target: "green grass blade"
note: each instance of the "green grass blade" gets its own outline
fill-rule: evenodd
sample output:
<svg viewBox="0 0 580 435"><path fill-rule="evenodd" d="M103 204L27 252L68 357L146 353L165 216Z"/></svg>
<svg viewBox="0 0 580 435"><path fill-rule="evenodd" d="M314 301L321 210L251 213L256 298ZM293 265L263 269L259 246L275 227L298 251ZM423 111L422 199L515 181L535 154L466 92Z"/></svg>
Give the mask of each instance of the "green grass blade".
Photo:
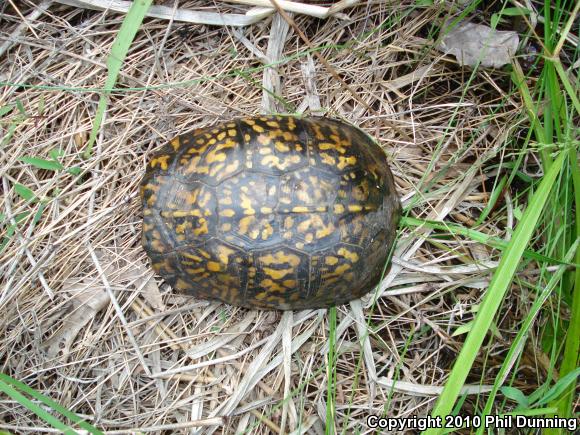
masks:
<svg viewBox="0 0 580 435"><path fill-rule="evenodd" d="M411 226L420 227L425 226L429 228L447 232L454 235L461 235L479 243L481 243L502 251L506 250L509 243L501 238L488 235L479 231L464 227L458 224L453 223L427 220L409 217L402 217L400 223L402 226L413 227ZM580 267L580 263L570 263L551 257L540 254L527 248L523 253L524 257L530 259L548 263Z"/></svg>
<svg viewBox="0 0 580 435"><path fill-rule="evenodd" d="M432 412L434 418L438 417L445 418L452 409L465 382L472 366L515 273L523 253L530 240L543 209L550 195L550 192L567 156L568 152L562 152L544 176L538 187L537 191L533 193L521 221L517 226L506 250L502 256L498 267L493 276L480 308L475 317L473 327L468 335L441 394ZM441 433L442 429L429 429L423 433L430 435Z"/></svg>
<svg viewBox="0 0 580 435"><path fill-rule="evenodd" d="M495 206L498 200L506 185L508 179L505 175L495 187L492 192L488 203L485 208L481 213L479 217L476 221L476 225L480 225L488 216Z"/></svg>
<svg viewBox="0 0 580 435"><path fill-rule="evenodd" d="M580 270L578 267L575 272L570 321L564 348L564 355L560 371L560 376L562 377L575 370L580 358ZM576 208L576 234L580 236L580 172L576 152L570 152L570 162L574 192L574 196ZM560 399L550 405L558 408L557 414L561 417L572 417L572 403L576 386L576 381L570 385L567 393L563 395ZM576 261L580 261L580 249L576 249Z"/></svg>
<svg viewBox="0 0 580 435"><path fill-rule="evenodd" d="M125 58L139 28L153 0L135 0L127 13L114 42L107 60L108 74L104 89L102 90L90 137L84 155L85 158L90 158L95 140L103 119L107 104L108 96L115 84Z"/></svg>
<svg viewBox="0 0 580 435"><path fill-rule="evenodd" d="M102 435L102 432L63 406L35 390L24 383L0 372L0 387L1 389L3 384L12 389L17 388L61 414L77 424L82 428L95 435ZM34 409L28 408L32 411L36 413ZM26 397L22 396L27 401ZM53 419L55 418L49 414ZM18 401L25 406L22 402ZM75 433L74 431L70 433Z"/></svg>
<svg viewBox="0 0 580 435"><path fill-rule="evenodd" d="M578 97L578 85L575 87L571 84L567 75L560 61L558 60L553 61L555 69L558 74L563 85L577 113L580 115L580 101Z"/></svg>
<svg viewBox="0 0 580 435"><path fill-rule="evenodd" d="M36 196L32 190L25 186L19 183L15 183L13 187L14 187L14 191L21 197L27 201L32 202L36 201Z"/></svg>
<svg viewBox="0 0 580 435"><path fill-rule="evenodd" d="M75 435L76 433L72 428L66 425L36 404L17 391L11 386L1 381L0 382L0 391L1 391L31 411L47 423L67 435Z"/></svg>
<svg viewBox="0 0 580 435"><path fill-rule="evenodd" d="M53 160L48 160L36 157L20 157L19 160L23 162L31 165L41 169L56 171L64 169L64 168L60 162Z"/></svg>
<svg viewBox="0 0 580 435"><path fill-rule="evenodd" d="M539 119L537 105L534 101L526 82L526 78L519 64L516 62L513 63L512 80L520 93L523 102L528 116L531 122L531 128L534 132L537 140L540 146L540 154L543 168L546 170L551 166L551 158L548 149L546 145L548 144L544 130Z"/></svg>
<svg viewBox="0 0 580 435"><path fill-rule="evenodd" d="M545 302L559 283L566 269L562 265L551 278L548 283L535 299L525 320L513 341L509 351L496 377L497 381L490 392L484 409L482 413L482 420L484 420L486 415L490 415L498 389L502 386L498 383L506 377L508 369L511 367L511 363L523 349L529 331L533 325ZM572 246L565 258L566 261L570 261L576 253L579 245L580 238ZM477 435L482 435L485 431L483 424L477 431Z"/></svg>
<svg viewBox="0 0 580 435"><path fill-rule="evenodd" d="M333 435L335 432L336 395L336 332L337 322L336 307L331 307L328 312L329 316L329 340L328 361L328 365L326 369L327 373L327 405L325 435Z"/></svg>

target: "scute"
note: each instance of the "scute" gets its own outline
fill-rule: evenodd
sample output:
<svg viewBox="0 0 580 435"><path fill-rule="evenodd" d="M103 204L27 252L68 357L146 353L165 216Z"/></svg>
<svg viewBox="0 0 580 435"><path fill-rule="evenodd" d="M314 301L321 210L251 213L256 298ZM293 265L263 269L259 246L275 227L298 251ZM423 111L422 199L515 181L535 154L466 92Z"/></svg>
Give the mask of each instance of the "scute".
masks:
<svg viewBox="0 0 580 435"><path fill-rule="evenodd" d="M264 174L245 172L227 180L220 185L218 204L219 224L218 230L225 240L232 242L237 239L239 245L247 249L281 243L279 219L275 212L279 194L279 177L269 176Z"/></svg>
<svg viewBox="0 0 580 435"><path fill-rule="evenodd" d="M175 290L244 307L268 309L298 309L321 308L344 303L368 293L379 281L393 243L400 213L400 204L383 150L360 130L337 120L278 116L261 116L234 120L214 127L198 129L174 139L151 159L141 185L143 212L143 245L152 262L153 267Z"/></svg>

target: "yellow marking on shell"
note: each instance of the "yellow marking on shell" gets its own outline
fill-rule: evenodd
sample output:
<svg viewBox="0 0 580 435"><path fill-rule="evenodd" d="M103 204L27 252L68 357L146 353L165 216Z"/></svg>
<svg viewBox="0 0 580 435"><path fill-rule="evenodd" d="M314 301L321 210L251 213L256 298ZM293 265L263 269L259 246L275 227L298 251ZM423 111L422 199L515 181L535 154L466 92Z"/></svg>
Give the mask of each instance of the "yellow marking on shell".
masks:
<svg viewBox="0 0 580 435"><path fill-rule="evenodd" d="M343 169L347 166L356 164L357 160L356 157L352 156L348 157L339 156L339 162L337 165L338 168L342 170Z"/></svg>
<svg viewBox="0 0 580 435"><path fill-rule="evenodd" d="M261 207L260 212L263 214L269 214L273 212L273 209L270 207Z"/></svg>
<svg viewBox="0 0 580 435"><path fill-rule="evenodd" d="M283 269L277 270L279 269L273 269L265 267L264 269L263 269L266 274L275 280L278 280L285 277L288 274L293 272L293 269Z"/></svg>
<svg viewBox="0 0 580 435"><path fill-rule="evenodd" d="M359 212L363 210L363 206L359 205L348 205L347 207L349 212Z"/></svg>
<svg viewBox="0 0 580 435"><path fill-rule="evenodd" d="M197 262L202 262L203 260L202 258L196 255L190 253L184 252L182 254L185 258L191 259Z"/></svg>
<svg viewBox="0 0 580 435"><path fill-rule="evenodd" d="M243 194L241 194L241 206L244 210L244 215L254 215L255 211L252 207L252 203L250 199L247 195Z"/></svg>
<svg viewBox="0 0 580 435"><path fill-rule="evenodd" d="M187 273L194 274L198 274L206 272L206 269L202 267L203 268L187 268L186 271Z"/></svg>
<svg viewBox="0 0 580 435"><path fill-rule="evenodd" d="M352 252L342 247L336 252L340 255L349 260L353 263L355 263L359 260L359 256L356 252Z"/></svg>
<svg viewBox="0 0 580 435"><path fill-rule="evenodd" d="M194 157L190 160L188 165L184 172L187 175L195 173L198 174L206 174L210 171L208 166L197 166L200 161L201 157L197 156L198 157Z"/></svg>
<svg viewBox="0 0 580 435"><path fill-rule="evenodd" d="M155 184L148 183L143 186L143 190L150 190L154 192L158 192L160 186L156 184Z"/></svg>
<svg viewBox="0 0 580 435"><path fill-rule="evenodd" d="M220 212L220 216L228 217L232 217L235 215L235 211L231 209L225 209Z"/></svg>
<svg viewBox="0 0 580 435"><path fill-rule="evenodd" d="M300 263L300 259L297 255L291 254L287 254L282 251L277 251L274 255L268 254L264 256L260 256L258 260L267 265L287 263L294 267L298 266Z"/></svg>
<svg viewBox="0 0 580 435"><path fill-rule="evenodd" d="M224 232L229 232L231 229L232 228L230 223L224 223L223 225L222 223L221 230Z"/></svg>
<svg viewBox="0 0 580 435"><path fill-rule="evenodd" d="M219 163L219 164L212 166L211 171L210 169L209 175L212 177L216 176L217 174L222 172L222 170L224 167L225 166L224 163Z"/></svg>
<svg viewBox="0 0 580 435"><path fill-rule="evenodd" d="M312 127L313 127L315 138L320 141L325 140L326 138L321 129L319 125L314 124Z"/></svg>
<svg viewBox="0 0 580 435"><path fill-rule="evenodd" d="M200 155L204 153L207 149L209 147L209 143L203 138L201 138L196 141L196 143L200 146L190 148L187 150L187 154L192 155Z"/></svg>
<svg viewBox="0 0 580 435"><path fill-rule="evenodd" d="M180 224L175 227L175 232L178 234L184 234L185 230L189 227L191 227L191 222L187 221Z"/></svg>
<svg viewBox="0 0 580 435"><path fill-rule="evenodd" d="M168 160L169 160L171 156L167 155L162 155L164 156L159 156L151 160L150 165L151 168L154 168L159 165L162 170L167 170L168 168Z"/></svg>
<svg viewBox="0 0 580 435"><path fill-rule="evenodd" d="M288 122L287 124L287 128L288 130L293 131L296 127L295 119L291 117L289 117L288 119L287 117Z"/></svg>
<svg viewBox="0 0 580 435"><path fill-rule="evenodd" d="M235 129L229 129L228 132L228 136L233 137L234 137L238 134L237 133Z"/></svg>
<svg viewBox="0 0 580 435"><path fill-rule="evenodd" d="M313 241L314 237L315 236L311 233L308 233L307 235L306 233L305 240L307 243L311 243Z"/></svg>
<svg viewBox="0 0 580 435"><path fill-rule="evenodd" d="M334 209L334 213L339 214L340 214L344 213L345 209L343 205L341 204L335 204L333 208Z"/></svg>
<svg viewBox="0 0 580 435"><path fill-rule="evenodd" d="M278 282L273 281L270 279L265 279L260 282L260 286L266 288L270 291L276 291L280 292L286 290L284 287L280 286Z"/></svg>
<svg viewBox="0 0 580 435"><path fill-rule="evenodd" d="M176 151L178 150L180 146L180 142L179 137L176 137L170 141L170 145L173 147L174 151Z"/></svg>
<svg viewBox="0 0 580 435"><path fill-rule="evenodd" d="M296 248L301 249L305 248L304 247L304 243L300 242L298 242L295 244Z"/></svg>
<svg viewBox="0 0 580 435"><path fill-rule="evenodd" d="M324 225L322 229L318 229L316 232L316 238L319 239L331 235L335 228L333 224L331 222L329 225L325 226Z"/></svg>
<svg viewBox="0 0 580 435"><path fill-rule="evenodd" d="M299 224L297 228L298 231L300 232L304 232L308 230L312 224L312 220L311 219L307 219Z"/></svg>
<svg viewBox="0 0 580 435"><path fill-rule="evenodd" d="M245 134L244 135L244 139L247 143L248 142L251 140L251 136L247 133Z"/></svg>
<svg viewBox="0 0 580 435"><path fill-rule="evenodd" d="M325 142L319 142L318 145L319 149L323 151L330 150L334 150L336 149L336 145L335 143Z"/></svg>
<svg viewBox="0 0 580 435"><path fill-rule="evenodd" d="M182 278L178 279L174 286L176 290L180 291L184 291L190 288L190 284L182 279L180 279Z"/></svg>
<svg viewBox="0 0 580 435"><path fill-rule="evenodd" d="M285 143L280 141L276 141L275 143L275 147L277 151L282 152L286 152L290 151L290 147L286 144Z"/></svg>
<svg viewBox="0 0 580 435"><path fill-rule="evenodd" d="M224 139L226 137L227 133L224 131L221 132L217 135L217 139L220 141Z"/></svg>
<svg viewBox="0 0 580 435"><path fill-rule="evenodd" d="M211 258L210 254L204 250L199 249L198 251L200 255L201 255L207 259Z"/></svg>
<svg viewBox="0 0 580 435"><path fill-rule="evenodd" d="M278 128L280 127L279 123L276 121L267 121L266 123L269 127Z"/></svg>
<svg viewBox="0 0 580 435"><path fill-rule="evenodd" d="M231 205L232 203L232 198L229 196L224 196L219 199L219 203L222 204L227 205ZM231 192L228 192L227 195L231 195ZM223 191L222 194L225 194Z"/></svg>
<svg viewBox="0 0 580 435"><path fill-rule="evenodd" d="M294 293L290 295L290 300L293 301L297 301L299 300L301 295L299 294L301 293Z"/></svg>
<svg viewBox="0 0 580 435"><path fill-rule="evenodd" d="M185 197L185 203L190 206L197 202L198 194L199 196L200 191L201 190L197 189L192 191L185 191L180 193Z"/></svg>
<svg viewBox="0 0 580 435"><path fill-rule="evenodd" d="M195 210L183 210L165 211L161 211L160 214L162 217L175 218L190 217L188 216L200 217L202 216L201 211L197 209L193 209Z"/></svg>
<svg viewBox="0 0 580 435"><path fill-rule="evenodd" d="M268 155L261 160L261 164L265 166L275 167L280 170L284 170L291 164L300 163L300 157L297 155L288 155L282 163L277 156L272 155Z"/></svg>
<svg viewBox="0 0 580 435"><path fill-rule="evenodd" d="M256 124L256 121L254 119L250 118L247 118L242 121L251 126L252 126Z"/></svg>
<svg viewBox="0 0 580 435"><path fill-rule="evenodd" d="M207 220L204 218L200 218L198 221L199 226L194 229L193 230L194 235L197 236L208 233L208 229Z"/></svg>
<svg viewBox="0 0 580 435"><path fill-rule="evenodd" d="M338 263L338 258L333 256L330 256L325 258L325 264L331 266L332 266Z"/></svg>
<svg viewBox="0 0 580 435"><path fill-rule="evenodd" d="M270 144L271 140L267 135L261 134L259 135L258 135L256 139L258 143L259 143L262 145L266 145Z"/></svg>
<svg viewBox="0 0 580 435"><path fill-rule="evenodd" d="M328 165L332 165L332 166L336 165L336 160L330 155L326 153L320 153L320 157L322 157L322 162L327 164Z"/></svg>
<svg viewBox="0 0 580 435"><path fill-rule="evenodd" d="M198 203L200 207L205 208L211 198L211 196L210 192L205 192L205 194L201 196L198 200Z"/></svg>
<svg viewBox="0 0 580 435"><path fill-rule="evenodd" d="M207 262L207 269L212 272L218 272L222 270L220 263L209 261L211 262Z"/></svg>
<svg viewBox="0 0 580 435"><path fill-rule="evenodd" d="M345 272L352 267L351 266L350 264L344 264L339 266L335 268L335 274L337 275L341 274Z"/></svg>
<svg viewBox="0 0 580 435"><path fill-rule="evenodd" d="M290 288L292 288L296 286L296 281L294 280L284 280L282 283L285 287Z"/></svg>
<svg viewBox="0 0 580 435"><path fill-rule="evenodd" d="M260 133L262 133L266 130L260 125L255 124L257 125L252 125L252 129L257 132Z"/></svg>
<svg viewBox="0 0 580 435"><path fill-rule="evenodd" d="M295 134L291 132L287 131L281 131L281 135L285 141L291 142L292 141L296 141L298 140L298 136Z"/></svg>
<svg viewBox="0 0 580 435"><path fill-rule="evenodd" d="M232 148L234 148L237 146L237 142L229 138L227 138L224 142L217 145L215 149L219 151L220 150Z"/></svg>
<svg viewBox="0 0 580 435"><path fill-rule="evenodd" d="M214 151L208 153L206 157L206 161L210 164L217 162L222 162L226 160L227 156L225 153L223 153L215 152L218 150L212 150Z"/></svg>
<svg viewBox="0 0 580 435"><path fill-rule="evenodd" d="M220 175L222 178L232 173L239 168L239 162L240 161L236 160L235 161L228 165L226 165L225 169ZM213 170L210 172L218 172ZM214 176L211 174L210 174L210 175Z"/></svg>
<svg viewBox="0 0 580 435"><path fill-rule="evenodd" d="M280 159L276 156L270 155L265 157L261 160L261 164L265 166L274 166L279 168L280 166Z"/></svg>
<svg viewBox="0 0 580 435"><path fill-rule="evenodd" d="M239 220L239 230L241 234L247 234L249 230L250 225L256 220L253 216L246 216Z"/></svg>
<svg viewBox="0 0 580 435"><path fill-rule="evenodd" d="M266 224L266 228L262 230L262 237L261 235L262 240L267 240L273 233L273 228L268 224Z"/></svg>
<svg viewBox="0 0 580 435"><path fill-rule="evenodd" d="M165 248L164 244L158 239L154 239L151 243L151 245L154 251L163 251Z"/></svg>
<svg viewBox="0 0 580 435"><path fill-rule="evenodd" d="M229 256L233 254L235 251L223 245L219 245L217 249L217 251L218 257L221 262L222 263L227 266L229 262Z"/></svg>

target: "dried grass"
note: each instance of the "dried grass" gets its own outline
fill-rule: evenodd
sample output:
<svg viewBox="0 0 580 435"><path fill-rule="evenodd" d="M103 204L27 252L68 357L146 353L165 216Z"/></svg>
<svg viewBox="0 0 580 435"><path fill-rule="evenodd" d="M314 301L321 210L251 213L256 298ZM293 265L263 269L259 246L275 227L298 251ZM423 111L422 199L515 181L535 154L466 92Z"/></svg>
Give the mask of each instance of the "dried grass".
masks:
<svg viewBox="0 0 580 435"><path fill-rule="evenodd" d="M403 202L415 217L455 221L470 227L485 206L496 172L487 168L503 158L505 138L517 133L516 116L521 107L515 97L505 100L506 76L501 72L482 71L468 84L469 72L431 48L426 29L445 12L436 8L411 11L412 2L370 2L342 12L347 15L322 20L294 15L295 23L334 71L329 71L283 19L270 17L248 28L190 26L149 18L136 38L111 99L92 159L81 159L97 103L96 92L106 81L105 59L123 16L55 4L23 26L10 4L0 5L0 39L12 34L12 45L0 59L0 80L17 84L1 87L0 106L21 101L26 117L13 110L0 127L5 135L17 123L14 134L1 151L2 210L10 219L27 212L1 254L0 368L114 434L132 430L213 432L220 431L322 433L326 416L328 321L326 312L254 312L177 295L153 277L140 244L140 209L137 190L148 156L174 135L221 120L271 110L324 114L347 119L377 138L389 154ZM370 298L338 308L336 379L336 428L348 432L365 427L368 414L404 417L427 414L462 341L451 333L471 318L470 307L480 301L498 252L462 237L434 240L427 229L403 229L391 268L374 303ZM493 382L498 362L493 358L507 347L518 320L521 301L513 300L498 324L501 339L494 340L486 363L477 361L471 394ZM0 399L0 427L35 432L45 425L15 402ZM21 156L48 157L51 150L60 149L64 168L81 168L82 175L40 170L18 160ZM503 238L510 229L510 196L504 196L509 205L477 229ZM28 203L14 191L16 182L30 188L39 200ZM275 21L277 34L288 34L283 46L275 47L270 29ZM30 2L16 2L23 15L30 13ZM530 359L528 369L534 372L543 362ZM183 8L198 9L202 2L184 2ZM34 215L42 202L46 207L35 224Z"/></svg>

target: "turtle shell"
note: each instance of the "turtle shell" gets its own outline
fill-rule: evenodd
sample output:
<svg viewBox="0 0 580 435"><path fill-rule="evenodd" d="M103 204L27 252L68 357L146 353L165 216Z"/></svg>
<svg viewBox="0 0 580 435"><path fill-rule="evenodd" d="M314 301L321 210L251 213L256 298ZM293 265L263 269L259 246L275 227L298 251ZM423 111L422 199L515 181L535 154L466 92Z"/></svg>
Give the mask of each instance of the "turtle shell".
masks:
<svg viewBox="0 0 580 435"><path fill-rule="evenodd" d="M401 207L384 151L362 131L341 121L322 118L299 118L287 116L262 116L235 120L176 137L150 160L141 187L144 220L142 242L155 270L175 289L205 299L219 300L233 305L265 309L314 309L341 304L360 297L374 288L381 279L394 240Z"/></svg>

